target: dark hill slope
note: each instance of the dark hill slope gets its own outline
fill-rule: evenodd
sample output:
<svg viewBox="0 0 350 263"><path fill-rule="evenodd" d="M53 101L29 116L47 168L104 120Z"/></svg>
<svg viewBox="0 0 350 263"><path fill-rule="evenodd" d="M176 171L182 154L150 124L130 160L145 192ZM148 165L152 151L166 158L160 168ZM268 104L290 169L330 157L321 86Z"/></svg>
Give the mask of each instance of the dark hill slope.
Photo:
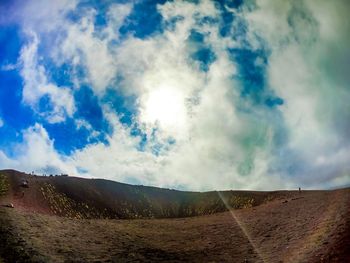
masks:
<svg viewBox="0 0 350 263"><path fill-rule="evenodd" d="M104 219L81 219L53 216L24 211L17 207L13 209L0 207L0 255L6 263L19 262L154 262L248 262L288 263L305 262L311 263L328 262L350 262L350 189L328 191L307 191L281 199L276 199L255 207L210 215L194 217L178 218L118 220Z"/></svg>
<svg viewBox="0 0 350 263"><path fill-rule="evenodd" d="M153 187L130 185L107 180L57 176L47 177L31 175L12 170L2 170L0 173L10 187L6 197L7 202L28 211L45 213L76 218L148 218L185 217L211 214L226 211L230 208L245 208L259 205L269 200L284 197L292 192L259 192L253 191L193 192L178 191ZM29 189L21 186L23 180L28 180Z"/></svg>
<svg viewBox="0 0 350 263"><path fill-rule="evenodd" d="M350 262L350 189L323 191L246 192L241 191L213 192L204 193L186 192L140 186L134 186L103 180L91 180L67 177L42 177L28 175L10 170L0 171L0 204L13 203L14 209L0 206L0 262L81 262L289 262ZM100 219L109 218L186 217L178 218L118 220ZM219 196L223 197L226 203L236 208L249 207L222 213L214 213L228 208ZM21 187L22 180L28 180L29 188ZM188 216L207 214L216 214L193 217Z"/></svg>

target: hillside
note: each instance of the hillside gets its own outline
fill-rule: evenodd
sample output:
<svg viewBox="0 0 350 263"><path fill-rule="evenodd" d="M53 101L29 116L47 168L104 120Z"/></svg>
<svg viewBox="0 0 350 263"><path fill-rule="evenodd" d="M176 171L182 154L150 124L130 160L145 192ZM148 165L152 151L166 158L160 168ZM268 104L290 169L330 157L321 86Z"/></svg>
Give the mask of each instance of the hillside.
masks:
<svg viewBox="0 0 350 263"><path fill-rule="evenodd" d="M350 262L350 189L326 191L306 191L256 192L230 191L219 194L224 197L227 207L216 192L203 193L185 192L141 186L134 186L102 180L90 180L66 177L42 177L26 175L15 171L2 171L0 178L0 204L14 203L14 208L0 207L0 257L6 262L248 262ZM24 176L29 182L29 188L19 187ZM229 204L241 209L234 209L225 212ZM124 219L139 217L144 219ZM125 218L120 220L110 218Z"/></svg>
<svg viewBox="0 0 350 263"><path fill-rule="evenodd" d="M186 192L152 187L131 185L100 179L88 179L58 176L39 176L27 174L12 170L2 170L0 174L6 179L9 184L8 202L23 210L73 218L110 218L119 219L142 218L171 218L204 215L227 211L228 207L233 208L245 208L259 205L273 198L281 197L292 194L285 192L229 191L219 192ZM20 187L23 180L28 182L29 188Z"/></svg>

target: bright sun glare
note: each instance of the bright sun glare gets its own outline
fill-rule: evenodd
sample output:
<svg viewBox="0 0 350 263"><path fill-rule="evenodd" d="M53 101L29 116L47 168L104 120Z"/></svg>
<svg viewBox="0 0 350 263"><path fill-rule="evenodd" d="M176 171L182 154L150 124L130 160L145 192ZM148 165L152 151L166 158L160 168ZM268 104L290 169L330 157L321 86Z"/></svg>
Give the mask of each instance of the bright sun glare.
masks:
<svg viewBox="0 0 350 263"><path fill-rule="evenodd" d="M186 114L183 94L175 88L161 87L152 91L151 91L145 101L143 115L142 117L145 122L152 123L158 123L163 129L178 127L182 126L184 123Z"/></svg>

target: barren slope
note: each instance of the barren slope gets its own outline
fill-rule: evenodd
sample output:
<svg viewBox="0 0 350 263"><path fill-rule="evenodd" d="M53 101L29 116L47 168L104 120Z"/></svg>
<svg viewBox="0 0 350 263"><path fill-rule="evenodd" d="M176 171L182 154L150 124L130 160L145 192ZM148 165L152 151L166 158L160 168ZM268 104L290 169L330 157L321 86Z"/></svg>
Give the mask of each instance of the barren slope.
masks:
<svg viewBox="0 0 350 263"><path fill-rule="evenodd" d="M19 261L50 262L179 262L185 261L192 262L350 262L350 253L348 249L350 242L350 189L329 191L277 192L270 193L269 201L253 207L208 215L184 218L119 220L111 219L80 219L64 217L30 211L23 206L13 209L0 207L0 254L9 262Z"/></svg>
<svg viewBox="0 0 350 263"><path fill-rule="evenodd" d="M130 185L101 179L87 179L71 177L46 177L29 175L12 170L2 170L0 175L7 178L9 185L9 191L6 199L22 210L37 212L74 218L157 218L182 217L211 214L219 212L227 211L227 205L233 208L242 208L255 206L279 196L285 196L285 192L227 191L219 193L215 191L202 193L198 192L188 192L152 187ZM20 185L23 180L27 180L30 188L24 188ZM222 197L227 202L225 206Z"/></svg>

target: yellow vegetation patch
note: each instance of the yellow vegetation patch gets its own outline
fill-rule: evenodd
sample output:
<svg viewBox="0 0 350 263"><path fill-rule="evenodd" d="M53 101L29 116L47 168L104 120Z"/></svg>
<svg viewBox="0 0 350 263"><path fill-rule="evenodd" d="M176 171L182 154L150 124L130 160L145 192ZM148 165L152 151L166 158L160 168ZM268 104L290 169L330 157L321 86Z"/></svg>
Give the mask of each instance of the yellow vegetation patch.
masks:
<svg viewBox="0 0 350 263"><path fill-rule="evenodd" d="M5 195L7 192L9 187L9 183L6 176L2 174L0 174L0 196L3 195Z"/></svg>
<svg viewBox="0 0 350 263"><path fill-rule="evenodd" d="M54 214L71 218L81 219L86 218L105 218L106 216L98 211L94 208L83 202L78 202L68 197L64 193L60 193L53 185L49 183L45 183L39 188L43 196L48 202L50 209Z"/></svg>

